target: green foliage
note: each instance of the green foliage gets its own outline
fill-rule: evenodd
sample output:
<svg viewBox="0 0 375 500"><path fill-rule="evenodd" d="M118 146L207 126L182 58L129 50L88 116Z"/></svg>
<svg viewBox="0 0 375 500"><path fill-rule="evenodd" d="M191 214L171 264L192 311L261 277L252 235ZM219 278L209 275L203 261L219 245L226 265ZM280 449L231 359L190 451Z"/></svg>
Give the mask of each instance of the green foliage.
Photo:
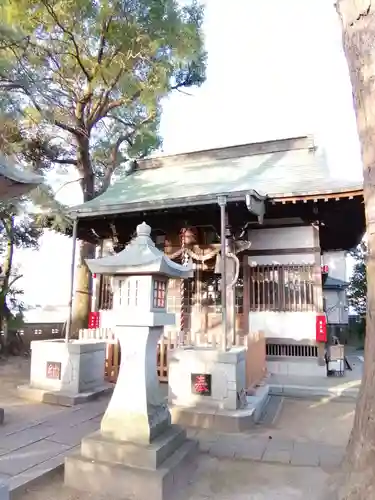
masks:
<svg viewBox="0 0 375 500"><path fill-rule="evenodd" d="M22 315L26 307L23 301L23 290L19 288L18 281L22 276L17 268L14 264L14 255L16 250L26 248L38 249L39 244L39 240L44 230L38 225L34 217L26 215L21 212L21 205L10 205L0 206L0 257L2 261L2 269L4 276L4 281L1 287L0 298L0 315L3 324L4 318L10 321Z"/></svg>
<svg viewBox="0 0 375 500"><path fill-rule="evenodd" d="M366 315L367 305L367 287L366 268L367 250L367 246L365 242L362 242L351 254L355 261L353 272L348 289L347 288L349 303L361 317Z"/></svg>
<svg viewBox="0 0 375 500"><path fill-rule="evenodd" d="M176 0L106 0L99 2L88 0L4 0L0 8L0 88L4 95L4 107L16 115L27 135L41 142L43 153L54 166L74 167L78 169L85 199L90 199L107 188L114 173L120 174L129 161L148 155L162 143L158 132L161 112L161 100L172 91L201 84L205 78L205 56L202 33L203 9L195 0L181 7Z"/></svg>

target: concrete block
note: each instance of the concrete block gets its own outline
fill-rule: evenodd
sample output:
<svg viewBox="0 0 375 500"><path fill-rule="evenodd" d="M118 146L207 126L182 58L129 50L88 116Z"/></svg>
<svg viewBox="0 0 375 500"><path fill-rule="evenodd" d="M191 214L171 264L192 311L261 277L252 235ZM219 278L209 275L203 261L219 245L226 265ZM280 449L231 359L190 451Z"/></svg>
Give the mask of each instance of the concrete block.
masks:
<svg viewBox="0 0 375 500"><path fill-rule="evenodd" d="M216 349L203 348L180 348L171 352L169 356L169 367L168 374L169 392L168 399L170 404L183 407L208 407L225 410L236 410L240 405L237 394L246 388L246 368L245 359L246 349L242 347L235 347L226 352L222 352ZM211 395L197 395L192 391L191 380L191 374L207 374L211 376Z"/></svg>
<svg viewBox="0 0 375 500"><path fill-rule="evenodd" d="M89 459L80 455L72 455L66 458L65 465L65 485L78 489L99 494L105 493L108 497L131 500L135 499L140 500L175 500L178 492L187 485L195 468L194 460L198 452L198 445L196 441L187 440L156 470L138 467L130 467L118 464Z"/></svg>
<svg viewBox="0 0 375 500"><path fill-rule="evenodd" d="M262 460L264 462L270 462L272 463L277 462L275 463L289 464L291 460L291 451L287 450L269 449L267 447L263 455Z"/></svg>
<svg viewBox="0 0 375 500"><path fill-rule="evenodd" d="M141 467L153 470L159 468L166 459L170 456L183 444L186 439L186 431L177 426L171 426L163 435L159 436L147 446L141 446L128 442L120 442L111 440L102 436L100 432L91 435L84 438L81 445L81 453L83 457L94 460L119 464L131 467Z"/></svg>
<svg viewBox="0 0 375 500"><path fill-rule="evenodd" d="M173 423L182 427L208 429L216 432L233 433L243 432L250 429L254 426L254 408L248 408L233 411L229 410L217 410L210 408L197 408L171 407L170 409Z"/></svg>
<svg viewBox="0 0 375 500"><path fill-rule="evenodd" d="M279 375L326 378L326 371L325 362L323 365L319 365L318 358L314 359L299 357L288 358L286 357L277 358L273 357L267 357L267 371L272 374Z"/></svg>
<svg viewBox="0 0 375 500"><path fill-rule="evenodd" d="M10 496L9 495L9 489L8 485L4 482L0 480L0 500L9 500Z"/></svg>
<svg viewBox="0 0 375 500"><path fill-rule="evenodd" d="M31 352L30 387L51 392L60 392L75 395L81 393L91 392L97 388L104 385L104 372L106 349L106 343L98 341L86 341L74 340L67 343L61 339L34 341L31 344Z"/></svg>
<svg viewBox="0 0 375 500"><path fill-rule="evenodd" d="M78 394L74 394L61 391L52 391L36 388L29 385L18 386L17 390L20 397L28 400L61 406L70 407L94 400L106 394L110 394L113 390L113 385L108 383L104 383L94 390Z"/></svg>
<svg viewBox="0 0 375 500"><path fill-rule="evenodd" d="M243 459L248 460L254 460L258 461L261 460L268 444L268 440L266 437L260 436L259 437L243 438L241 443L236 446L235 453L235 458Z"/></svg>
<svg viewBox="0 0 375 500"><path fill-rule="evenodd" d="M247 396L248 406L254 409L253 419L256 424L260 419L264 409L268 402L269 394L269 385L265 385L257 388L255 394L251 396Z"/></svg>

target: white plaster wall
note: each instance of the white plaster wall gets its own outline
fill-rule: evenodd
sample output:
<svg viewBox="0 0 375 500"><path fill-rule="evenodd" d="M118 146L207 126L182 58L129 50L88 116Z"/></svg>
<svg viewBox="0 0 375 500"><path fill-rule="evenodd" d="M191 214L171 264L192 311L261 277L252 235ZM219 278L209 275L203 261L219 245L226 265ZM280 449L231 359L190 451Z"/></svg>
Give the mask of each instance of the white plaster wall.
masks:
<svg viewBox="0 0 375 500"><path fill-rule="evenodd" d="M324 290L324 295L326 303L327 319L328 323L335 324L348 324L348 311L346 295L346 291Z"/></svg>
<svg viewBox="0 0 375 500"><path fill-rule="evenodd" d="M346 251L331 251L329 252L324 252L322 258L322 265L327 265L329 269L329 276L334 278L339 279L346 281L347 277L346 260Z"/></svg>
<svg viewBox="0 0 375 500"><path fill-rule="evenodd" d="M306 340L310 342L316 339L316 312L269 312L249 312L249 319L250 331L263 331L266 338L292 339L301 342Z"/></svg>

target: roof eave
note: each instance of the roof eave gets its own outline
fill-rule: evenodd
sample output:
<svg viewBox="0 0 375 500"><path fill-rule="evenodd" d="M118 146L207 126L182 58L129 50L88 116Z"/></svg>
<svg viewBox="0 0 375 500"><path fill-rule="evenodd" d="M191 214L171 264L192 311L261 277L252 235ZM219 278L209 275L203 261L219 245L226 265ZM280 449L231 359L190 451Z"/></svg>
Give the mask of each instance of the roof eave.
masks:
<svg viewBox="0 0 375 500"><path fill-rule="evenodd" d="M254 197L256 201L265 203L267 196L260 194L253 189L234 193L225 193L195 196L195 197L178 198L148 202L144 202L127 204L105 205L98 209L84 209L80 210L80 207L84 207L84 204L76 207L72 207L69 213L72 218L84 218L109 215L115 215L123 213L132 213L152 210L176 208L188 206L194 206L216 204L220 196L225 196L228 202L245 201L247 195Z"/></svg>

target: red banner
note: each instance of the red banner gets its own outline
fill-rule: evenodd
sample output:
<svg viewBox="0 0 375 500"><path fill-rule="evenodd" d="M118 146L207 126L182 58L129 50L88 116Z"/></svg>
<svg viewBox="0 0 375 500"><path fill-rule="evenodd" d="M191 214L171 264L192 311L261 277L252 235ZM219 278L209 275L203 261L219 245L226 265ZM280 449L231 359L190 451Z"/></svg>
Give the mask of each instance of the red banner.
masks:
<svg viewBox="0 0 375 500"><path fill-rule="evenodd" d="M99 328L100 326L100 312L96 311L98 312L90 312L89 315L88 328Z"/></svg>
<svg viewBox="0 0 375 500"><path fill-rule="evenodd" d="M316 341L319 342L327 342L327 327L326 316L324 315L318 315L316 318Z"/></svg>

